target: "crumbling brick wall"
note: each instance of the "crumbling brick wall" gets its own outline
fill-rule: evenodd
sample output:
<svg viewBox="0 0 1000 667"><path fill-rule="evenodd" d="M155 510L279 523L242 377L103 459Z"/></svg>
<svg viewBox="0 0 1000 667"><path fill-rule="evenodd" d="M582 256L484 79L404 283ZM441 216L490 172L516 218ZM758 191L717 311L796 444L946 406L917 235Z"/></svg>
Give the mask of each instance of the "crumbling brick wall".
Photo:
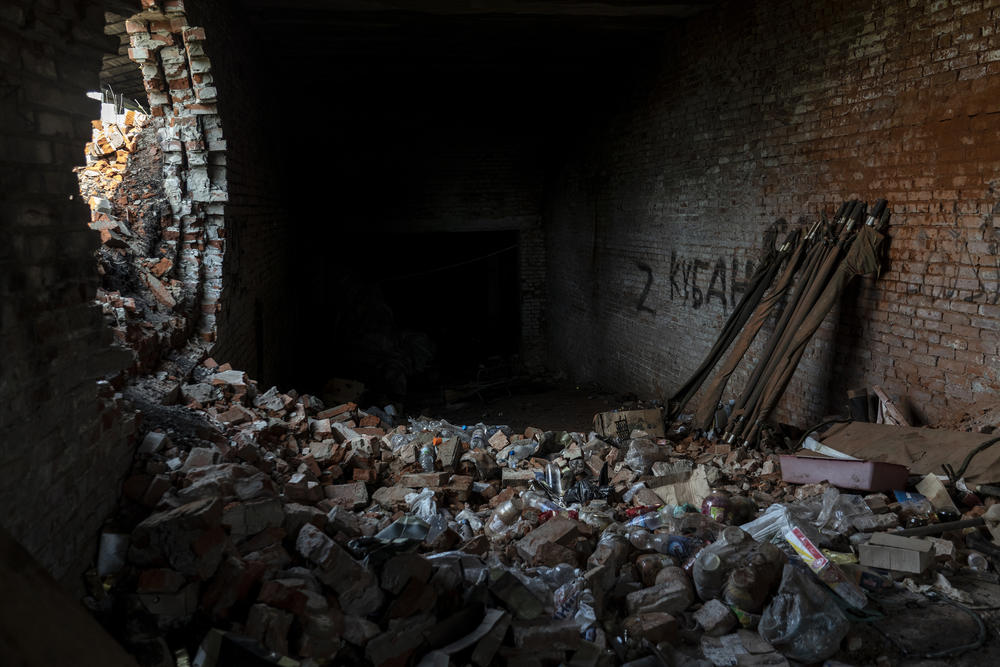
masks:
<svg viewBox="0 0 1000 667"><path fill-rule="evenodd" d="M192 25L206 26L208 38L203 45L211 63L220 114L227 137L240 139L226 142L228 201L225 206L226 249L222 270L222 289L217 316L217 342L212 351L214 357L228 361L267 384L287 383L294 320L288 313L286 288L294 267L296 230L288 212L290 194L279 187L279 170L287 169L286 136L269 123L272 102L276 103L277 89L270 90L255 75L261 71L258 60L265 51L249 47L254 43L243 17L235 13L232 3L187 0L185 8Z"/></svg>
<svg viewBox="0 0 1000 667"><path fill-rule="evenodd" d="M96 87L102 52L109 50L103 32L103 7L91 2L63 3L13 1L0 6L0 138L0 227L5 235L0 250L0 501L3 526L58 578L73 584L95 552L98 528L116 504L119 485L113 481L124 474L131 459L130 437L135 423L98 379L118 371L130 362L127 354L111 346L111 336L94 301L98 278L93 254L99 243L98 233L87 228L88 210L79 197L72 167L82 161L81 151L90 134L95 104L83 95Z"/></svg>
<svg viewBox="0 0 1000 667"><path fill-rule="evenodd" d="M888 198L893 213L888 268L877 281L866 280L851 289L809 346L778 416L805 422L841 407L846 387L877 383L909 404L920 419L935 420L1000 391L998 245L994 217L1000 203L995 187L1000 171L1000 7L997 2L786 3L728 3L695 17L667 38L622 96L617 112L602 120L580 144L588 147L567 158L548 208L550 348L571 374L669 396L700 363L740 294L749 266L760 257L766 238L783 233L803 215L810 222L848 198ZM747 376L741 371L730 386L740 388Z"/></svg>
<svg viewBox="0 0 1000 667"><path fill-rule="evenodd" d="M4 350L0 381L0 505L6 509L4 525L51 572L72 587L95 554L97 531L114 506L134 450L136 419L104 379L136 366L128 349L113 346L111 333L94 301L99 281L95 253L102 241L96 229L107 231L117 209L102 204L99 211L84 207L72 169L83 163L84 145L93 138L91 123L101 108L84 94L98 89L102 55L116 52L115 40L104 35L105 9L100 2L56 3L25 0L0 6L0 86L0 138L6 158L0 164L0 216L7 239L0 252L0 341ZM225 232L222 209L227 198L228 166L203 28L189 24L181 1L135 3L137 14L128 21L129 56L140 65L162 157L162 189L170 204L156 238L172 246L170 272L161 282L184 306L181 336L165 336L163 344L177 347L189 336L210 344L216 339L216 313L220 310ZM237 177L236 213L244 214L260 202L244 162ZM241 363L254 357L254 343L234 328L229 357ZM273 267L256 259L275 250L263 240L240 253L263 274ZM258 205L254 215L264 218L277 210ZM137 257L137 266L151 266L152 257ZM235 109L248 98L237 98ZM239 123L249 135L254 129Z"/></svg>

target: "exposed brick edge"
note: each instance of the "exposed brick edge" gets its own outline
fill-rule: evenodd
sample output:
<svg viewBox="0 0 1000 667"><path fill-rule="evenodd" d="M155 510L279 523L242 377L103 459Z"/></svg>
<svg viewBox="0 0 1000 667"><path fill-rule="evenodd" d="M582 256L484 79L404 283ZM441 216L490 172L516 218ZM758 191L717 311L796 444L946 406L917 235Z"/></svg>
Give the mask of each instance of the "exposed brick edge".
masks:
<svg viewBox="0 0 1000 667"><path fill-rule="evenodd" d="M216 318L220 308L223 257L225 248L224 206L228 199L226 164L226 145L216 103L217 91L213 83L210 60L204 52L205 29L188 24L183 1L172 0L160 3L142 0L143 11L125 22L130 42L129 57L140 65L152 116L164 118L166 123L160 142L164 155L163 177L174 223L164 231L165 238L178 244L179 276L184 288L195 294L200 312L196 325L198 338L208 343L216 341Z"/></svg>

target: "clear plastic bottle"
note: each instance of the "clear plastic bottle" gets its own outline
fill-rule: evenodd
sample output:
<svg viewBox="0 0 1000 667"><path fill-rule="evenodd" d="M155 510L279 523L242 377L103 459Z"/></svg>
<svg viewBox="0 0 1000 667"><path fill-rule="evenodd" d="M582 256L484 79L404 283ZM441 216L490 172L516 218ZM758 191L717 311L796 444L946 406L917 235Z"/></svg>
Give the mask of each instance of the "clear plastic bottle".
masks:
<svg viewBox="0 0 1000 667"><path fill-rule="evenodd" d="M427 443L422 446L419 455L419 462L424 472L434 472L436 459L436 451L432 443Z"/></svg>
<svg viewBox="0 0 1000 667"><path fill-rule="evenodd" d="M563 477L562 471L559 466L552 462L546 463L545 476L545 480L549 487L557 494L562 496L564 492Z"/></svg>
<svg viewBox="0 0 1000 667"><path fill-rule="evenodd" d="M989 567L989 561L982 553L975 551L970 551L967 557L967 562L969 567L974 570L984 572L988 571Z"/></svg>
<svg viewBox="0 0 1000 667"><path fill-rule="evenodd" d="M473 431L470 441L470 449L484 449L488 442L485 434L485 430L481 425L477 425Z"/></svg>
<svg viewBox="0 0 1000 667"><path fill-rule="evenodd" d="M651 551L652 549L653 536L649 531L642 528L636 528L628 532L628 541L633 547L641 551Z"/></svg>
<svg viewBox="0 0 1000 667"><path fill-rule="evenodd" d="M530 440L519 440L514 446L508 455L509 464L515 465L519 462L532 456L537 449L537 442Z"/></svg>
<svg viewBox="0 0 1000 667"><path fill-rule="evenodd" d="M487 532L492 535L501 535L508 532L509 527L513 525L520 516L521 508L521 500L514 498L506 501L497 506L486 525Z"/></svg>
<svg viewBox="0 0 1000 667"><path fill-rule="evenodd" d="M606 530L601 536L595 549L587 560L588 570L605 564L612 579L616 576L617 572L628 556L629 548L629 541L623 536L611 530Z"/></svg>
<svg viewBox="0 0 1000 667"><path fill-rule="evenodd" d="M521 496L521 501L524 506L536 508L539 512L554 511L558 511L566 509L566 508L533 491L525 491Z"/></svg>
<svg viewBox="0 0 1000 667"><path fill-rule="evenodd" d="M640 527L649 530L655 530L663 526L665 522L663 515L657 511L645 513L635 517L626 522L626 526L633 527Z"/></svg>

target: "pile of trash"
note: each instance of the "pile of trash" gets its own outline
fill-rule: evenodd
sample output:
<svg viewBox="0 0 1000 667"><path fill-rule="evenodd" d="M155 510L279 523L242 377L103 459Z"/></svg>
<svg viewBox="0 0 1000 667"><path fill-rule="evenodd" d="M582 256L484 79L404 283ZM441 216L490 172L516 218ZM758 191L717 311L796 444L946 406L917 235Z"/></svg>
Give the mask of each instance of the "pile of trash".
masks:
<svg viewBox="0 0 1000 667"><path fill-rule="evenodd" d="M923 495L846 494L826 483L802 485L783 481L775 453L715 444L677 428L667 434L658 410L599 414L590 434L480 424L458 426L441 419L402 419L391 410L348 403L329 407L312 395L259 390L245 373L208 360L178 390L179 409L206 424L197 434L163 424L148 431L140 445L118 516L105 532L88 603L144 665L498 664L779 664L822 661L840 652L854 621L871 607L871 599L902 581L913 590L964 598L940 572L985 568L1000 550L982 535L966 531L916 539L886 531L925 524L962 519L957 508L941 509L949 493L928 481ZM985 524L991 515L981 503L969 513Z"/></svg>

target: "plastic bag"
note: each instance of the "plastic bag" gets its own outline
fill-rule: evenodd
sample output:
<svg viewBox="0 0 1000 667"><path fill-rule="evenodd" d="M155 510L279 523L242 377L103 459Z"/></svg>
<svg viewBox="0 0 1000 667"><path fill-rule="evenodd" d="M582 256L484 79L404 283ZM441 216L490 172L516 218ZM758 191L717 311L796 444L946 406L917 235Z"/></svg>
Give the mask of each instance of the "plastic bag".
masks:
<svg viewBox="0 0 1000 667"><path fill-rule="evenodd" d="M806 663L821 662L836 653L843 639L849 630L850 624L833 599L814 580L811 575L799 567L790 563L784 566L779 591L764 610L759 625L759 634L787 658Z"/></svg>
<svg viewBox="0 0 1000 667"><path fill-rule="evenodd" d="M418 493L410 493L405 496L405 501L409 507L411 512L426 522L431 523L438 513L437 505L434 499L434 491L428 488L425 488Z"/></svg>
<svg viewBox="0 0 1000 667"><path fill-rule="evenodd" d="M428 523L419 517L404 515L375 535L374 538L379 541L384 543L399 540L407 540L422 541L426 536L430 527Z"/></svg>
<svg viewBox="0 0 1000 667"><path fill-rule="evenodd" d="M763 514L754 520L740 526L741 529L750 534L755 541L762 542L771 542L791 552L784 535L793 527L793 520L788 506L777 503L770 505ZM821 540L818 532L811 524L799 526L808 538L812 541L817 542Z"/></svg>
<svg viewBox="0 0 1000 667"><path fill-rule="evenodd" d="M405 434L396 433L389 436L389 442L393 452L397 451L406 445L412 442L416 437L417 433L403 433Z"/></svg>
<svg viewBox="0 0 1000 667"><path fill-rule="evenodd" d="M647 488L645 483L640 481L632 485L622 496L622 501L626 503L631 503L632 499L636 493L643 489Z"/></svg>
<svg viewBox="0 0 1000 667"><path fill-rule="evenodd" d="M567 563L562 563L552 567L542 566L531 569L529 573L537 576L539 580L551 589L555 590L564 585L571 582L580 575L580 571Z"/></svg>
<svg viewBox="0 0 1000 667"><path fill-rule="evenodd" d="M756 520L742 526L755 540L772 542L797 556L832 590L853 607L861 609L866 605L867 599L864 592L833 563L821 553L817 546L820 542L817 532L813 526L808 526L792 517L787 506L776 504L768 508L767 512Z"/></svg>
<svg viewBox="0 0 1000 667"><path fill-rule="evenodd" d="M579 480L568 489L563 496L563 500L566 504L579 503L582 505L596 499L606 500L609 496L611 487L607 485L603 486L593 480Z"/></svg>
<svg viewBox="0 0 1000 667"><path fill-rule="evenodd" d="M856 520L863 522L865 518L875 516L861 495L841 494L836 488L830 488L822 495L822 508L814 523L821 532L832 539L842 536L850 532Z"/></svg>
<svg viewBox="0 0 1000 667"><path fill-rule="evenodd" d="M638 438L630 441L624 460L624 465L632 470L641 474L648 474L653 463L666 460L668 453L667 448L657 445L654 441L647 438Z"/></svg>

